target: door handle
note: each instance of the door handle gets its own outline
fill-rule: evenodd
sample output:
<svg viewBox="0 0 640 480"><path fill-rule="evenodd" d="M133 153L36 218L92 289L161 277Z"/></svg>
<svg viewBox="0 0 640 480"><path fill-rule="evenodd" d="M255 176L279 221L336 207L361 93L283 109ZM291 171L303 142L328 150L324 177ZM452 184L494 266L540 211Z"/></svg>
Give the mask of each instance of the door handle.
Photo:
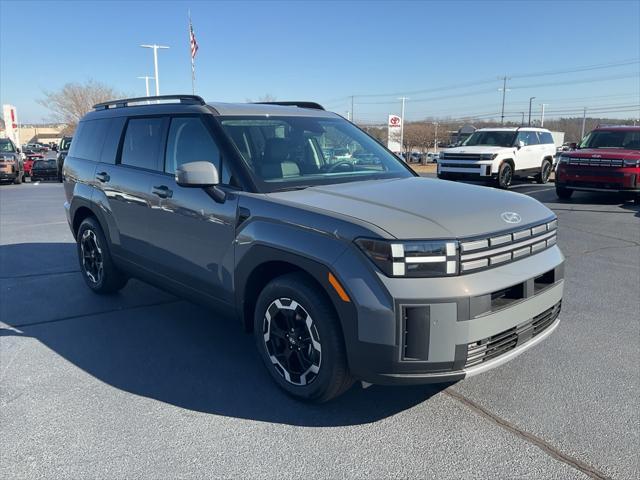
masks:
<svg viewBox="0 0 640 480"><path fill-rule="evenodd" d="M164 185L159 185L161 186L154 186L151 192L161 198L171 198L173 194L173 191L168 188L168 187Z"/></svg>
<svg viewBox="0 0 640 480"><path fill-rule="evenodd" d="M110 177L107 172L101 172L96 174L96 179L101 182L104 183L109 182L110 178Z"/></svg>

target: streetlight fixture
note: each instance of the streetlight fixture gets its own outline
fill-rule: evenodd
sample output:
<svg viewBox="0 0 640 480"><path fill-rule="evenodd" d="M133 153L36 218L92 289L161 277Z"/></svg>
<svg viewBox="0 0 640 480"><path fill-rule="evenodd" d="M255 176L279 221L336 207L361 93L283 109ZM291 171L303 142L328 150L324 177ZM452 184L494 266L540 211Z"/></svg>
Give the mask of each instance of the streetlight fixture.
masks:
<svg viewBox="0 0 640 480"><path fill-rule="evenodd" d="M149 45L144 44L139 46L141 47L153 49L154 63L154 72L155 84L156 96L160 95L159 81L158 68L158 60L157 53L158 49L167 49L171 48L167 46L163 46L155 44Z"/></svg>
<svg viewBox="0 0 640 480"><path fill-rule="evenodd" d="M139 76L136 78L140 79L144 79L145 81L146 92L146 96L148 97L150 96L149 85L149 81L150 79L154 79L154 77L148 76Z"/></svg>

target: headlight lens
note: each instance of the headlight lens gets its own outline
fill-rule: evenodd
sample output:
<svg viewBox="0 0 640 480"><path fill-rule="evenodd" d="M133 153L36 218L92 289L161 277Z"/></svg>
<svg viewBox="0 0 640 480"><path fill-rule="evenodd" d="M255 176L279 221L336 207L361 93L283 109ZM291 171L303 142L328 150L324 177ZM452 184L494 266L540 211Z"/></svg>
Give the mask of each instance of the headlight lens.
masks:
<svg viewBox="0 0 640 480"><path fill-rule="evenodd" d="M570 158L569 156L561 155L560 157L559 155L558 163L568 163Z"/></svg>
<svg viewBox="0 0 640 480"><path fill-rule="evenodd" d="M354 241L358 246L374 263L385 275L392 277L439 277L456 275L458 271L458 255L457 242L452 240L391 241L361 238Z"/></svg>
<svg viewBox="0 0 640 480"><path fill-rule="evenodd" d="M483 160L491 160L495 159L498 155L497 153L491 154L493 153L484 153L480 155L480 159Z"/></svg>

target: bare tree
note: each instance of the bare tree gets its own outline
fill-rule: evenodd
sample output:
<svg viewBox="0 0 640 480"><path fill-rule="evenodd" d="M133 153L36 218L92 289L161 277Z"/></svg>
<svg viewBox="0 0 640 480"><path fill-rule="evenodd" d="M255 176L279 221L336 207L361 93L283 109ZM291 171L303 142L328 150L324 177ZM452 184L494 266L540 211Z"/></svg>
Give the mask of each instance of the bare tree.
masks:
<svg viewBox="0 0 640 480"><path fill-rule="evenodd" d="M273 102L277 100L277 96L267 93L266 94L260 97L255 101L257 102ZM247 98L244 100L248 103L254 103L253 99Z"/></svg>
<svg viewBox="0 0 640 480"><path fill-rule="evenodd" d="M92 110L94 104L123 97L125 96L111 87L91 79L83 83L67 83L60 90L54 91L44 91L44 97L37 102L52 111L57 121L67 124L67 130L73 131L81 118L87 113Z"/></svg>

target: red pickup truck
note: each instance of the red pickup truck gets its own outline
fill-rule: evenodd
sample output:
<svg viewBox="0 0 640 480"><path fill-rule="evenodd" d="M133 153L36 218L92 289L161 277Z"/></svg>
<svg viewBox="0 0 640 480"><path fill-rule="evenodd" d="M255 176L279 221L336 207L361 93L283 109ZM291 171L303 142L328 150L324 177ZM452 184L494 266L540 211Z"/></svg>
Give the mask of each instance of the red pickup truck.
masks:
<svg viewBox="0 0 640 480"><path fill-rule="evenodd" d="M640 202L640 126L603 126L595 129L588 134L573 151L565 152L559 157L556 174L556 192L558 197L562 199L569 199L575 190L582 191L613 192L625 194L635 199L636 203Z"/></svg>

